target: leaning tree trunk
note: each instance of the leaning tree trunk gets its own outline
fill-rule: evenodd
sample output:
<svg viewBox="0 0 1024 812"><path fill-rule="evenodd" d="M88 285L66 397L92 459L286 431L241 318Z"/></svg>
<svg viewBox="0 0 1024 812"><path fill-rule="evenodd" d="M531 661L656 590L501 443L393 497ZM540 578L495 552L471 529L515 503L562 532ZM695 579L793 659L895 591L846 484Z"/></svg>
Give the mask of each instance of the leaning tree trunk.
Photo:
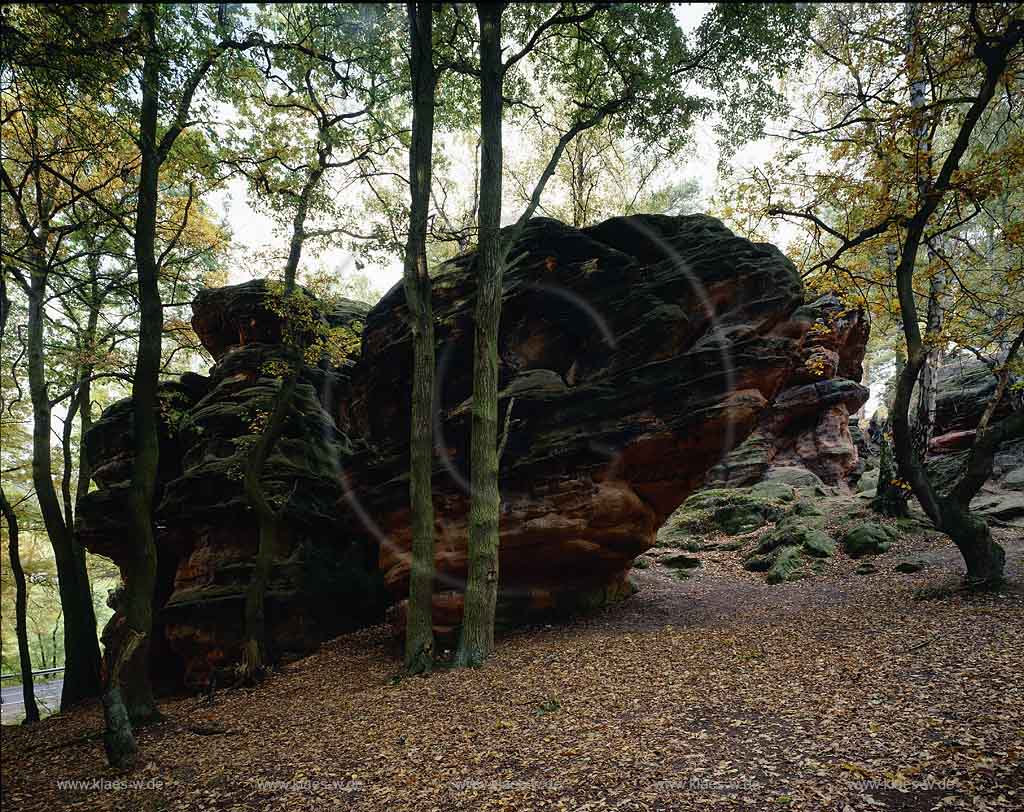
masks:
<svg viewBox="0 0 1024 812"><path fill-rule="evenodd" d="M25 724L39 722L40 716L35 697L31 660L27 632L27 585L19 554L19 529L16 515L0 484L0 511L3 515L8 529L9 560L15 583L16 594L15 601L15 626L19 657L23 696L26 715Z"/></svg>
<svg viewBox="0 0 1024 812"><path fill-rule="evenodd" d="M15 583L15 626L21 676L23 697L26 713L25 724L38 722L40 717L35 697L30 653L27 632L27 586L19 552L19 529L16 513L7 499L0 482L0 510L6 523L8 532L9 558L12 573ZM6 332L6 326L10 310L10 301L7 294L5 276L0 275L0 342ZM4 404L4 399L0 396L0 409Z"/></svg>
<svg viewBox="0 0 1024 812"><path fill-rule="evenodd" d="M51 459L51 410L45 377L44 352L44 309L47 273L40 263L32 269L29 307L27 353L29 386L33 410L33 445L32 462L33 482L45 528L54 552L63 617L65 660L64 680L60 708L66 709L84 700L100 695L100 658L92 599L82 550L75 542L63 515L60 501L53 482ZM45 262L40 250L37 262Z"/></svg>
<svg viewBox="0 0 1024 812"><path fill-rule="evenodd" d="M500 236L502 153L502 115L501 4L479 3L481 74L481 181L479 215L479 246L476 260L477 282L474 322L474 364L470 464L471 497L469 524L468 577L456 664L463 666L480 665L492 651L499 575L499 527L500 497L498 479L497 438L498 363L497 342L500 316L504 254Z"/></svg>
<svg viewBox="0 0 1024 812"><path fill-rule="evenodd" d="M973 132L995 94L998 83L1006 68L1009 54L1024 38L1024 27L1017 25L1007 29L1006 35L976 47L974 53L984 68L983 83L960 123L959 128L934 183L928 178L919 187L918 210L906 221L900 260L896 268L895 279L907 351L907 363L899 376L892 413L894 450L900 476L909 483L925 512L938 528L949 535L964 557L969 582L981 586L994 586L1002 581L1004 554L986 529L980 528L984 521L970 514L970 500L990 473L994 450L1014 432L1024 433L1024 418L1003 421L996 427L983 430L1005 386L1005 376L987 407L968 459L967 470L949 494L939 494L929 479L920 449L915 446L909 414L913 389L926 361L929 342L921 337L914 287L914 274L918 252L924 243L926 228L950 187L960 161L968 149ZM916 4L911 4L910 36L916 42ZM918 138L916 144L918 165L926 158L920 155L922 140Z"/></svg>
<svg viewBox="0 0 1024 812"><path fill-rule="evenodd" d="M918 398L913 418L914 440L921 456L926 456L932 435L936 404L937 369L942 357L941 336L944 319L944 300L946 288L945 272L932 267L937 255L929 242L926 246L929 265L929 287L925 339L925 354L917 384ZM911 78L910 99L913 113L918 198L924 199L931 185L933 165L928 115L925 110L928 83L922 59L920 39L920 2L906 3L907 44L906 49L908 74Z"/></svg>
<svg viewBox="0 0 1024 812"><path fill-rule="evenodd" d="M408 673L428 672L433 666L434 644L432 611L434 574L434 515L432 497L434 357L434 335L431 282L427 269L426 238L431 180L435 82L432 47L432 5L428 2L408 3L413 108L412 137L409 155L411 188L410 226L404 261L404 286L411 322L414 355L410 434L410 501L412 520L412 544L404 662Z"/></svg>
<svg viewBox="0 0 1024 812"><path fill-rule="evenodd" d="M141 162L134 246L137 266L140 330L132 389L134 458L131 486L131 525L134 538L133 552L124 568L125 593L124 602L126 623L136 642L132 658L115 657L113 662L124 663L123 689L129 718L138 725L159 718L149 672L149 656L157 559L154 535L153 512L159 457L157 414L157 395L161 357L163 315L158 283L156 248L157 205L160 161L157 143L157 122L160 86L156 31L156 5L148 4L141 10L146 50L144 61L140 121Z"/></svg>
<svg viewBox="0 0 1024 812"><path fill-rule="evenodd" d="M129 713L120 687L122 670L131 659L144 638L129 628L118 644L114 646L112 651L107 651L108 659L106 671L106 682L102 698L102 702L106 724L103 739L109 766L120 769L129 769L135 765L138 753L138 746L135 738Z"/></svg>
<svg viewBox="0 0 1024 812"><path fill-rule="evenodd" d="M300 356L293 359L267 424L247 459L244 481L246 495L256 514L258 525L258 544L253 573L246 593L245 612L245 638L238 673L240 684L252 684L262 676L268 658L266 625L266 598L273 564L283 527L284 506L276 508L271 504L261 481L262 473L269 455L284 429L298 383L299 365L302 361Z"/></svg>

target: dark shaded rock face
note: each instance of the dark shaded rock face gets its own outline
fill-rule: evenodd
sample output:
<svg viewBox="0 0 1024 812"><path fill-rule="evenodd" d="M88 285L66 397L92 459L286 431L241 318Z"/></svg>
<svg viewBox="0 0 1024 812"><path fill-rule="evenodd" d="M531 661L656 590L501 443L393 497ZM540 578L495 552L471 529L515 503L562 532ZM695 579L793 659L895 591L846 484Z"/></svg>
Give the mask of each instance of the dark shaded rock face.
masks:
<svg viewBox="0 0 1024 812"><path fill-rule="evenodd" d="M800 309L801 283L791 263L774 248L737 238L712 217L618 217L583 231L544 218L532 221L511 253L515 260L505 276L499 347L500 421L507 429L501 460L501 620L510 624L540 613L587 608L629 593L626 573L634 557L654 544L656 531L677 506L702 483L708 470L751 432L808 352L819 352L827 366L853 376L860 356L804 341L819 312ZM409 573L408 442L412 348L403 291L398 285L368 313L349 302L316 317L331 326L365 327L357 362L305 367L289 424L267 466L265 484L271 496L287 501L288 521L271 584L269 627L274 652L307 651L332 633L382 617L382 581L400 619ZM257 534L240 482L243 457L277 390L272 368L280 356L281 321L268 305L265 282L205 291L195 300L193 326L217 362L208 378L195 377L166 436L157 519L161 572L159 628L187 683L202 684L210 670L236 662L242 630L244 590L251 577ZM436 558L435 624L441 633L454 631L461 619L469 501L467 475L472 379L474 279L472 254L447 263L434 281L438 371L437 457L435 470ZM97 473L96 505L109 505L131 456L111 438L124 429L117 405L103 415L114 429L88 440ZM130 538L117 530L118 511L100 507L81 516L80 535L89 548L122 563L131 552ZM860 396L854 384L806 379L790 385L791 409L846 408Z"/></svg>
<svg viewBox="0 0 1024 812"><path fill-rule="evenodd" d="M713 468L706 479L712 487L749 485L770 477L774 469L804 468L827 484L846 488L862 471L857 440L850 432L850 416L868 400L869 390L859 383L863 373L862 366L869 330L864 314L859 310L847 308L837 296L829 294L798 310L793 317L813 322L801 350L801 361L771 405L762 415L754 432L720 464Z"/></svg>
<svg viewBox="0 0 1024 812"><path fill-rule="evenodd" d="M952 360L940 368L937 378L936 409L935 425L927 462L929 472L941 492L951 487L961 472L973 444L977 426L988 402L995 393L996 378L988 367L973 357L963 356ZM1024 443L1023 439L1002 445L994 457L992 474L970 507L992 520L1024 527ZM1024 396L1011 385L1000 401L992 418L994 424L1014 412L1024 408Z"/></svg>
<svg viewBox="0 0 1024 812"><path fill-rule="evenodd" d="M796 363L809 320L791 320L802 292L792 264L774 248L735 237L715 219L699 216L619 218L579 231L551 220L534 220L510 255L521 258L505 276L499 347L500 422L509 427L501 462L501 615L509 621L537 611L575 609L624 593L631 559L652 546L659 526L700 483L711 466L747 435ZM403 598L408 587L410 537L407 489L407 443L412 351L402 288L397 286L369 314L344 429L371 442L373 459L354 461L351 483L365 510L380 527L380 565L393 596ZM474 281L469 256L453 261L435 281L439 406L435 492L438 574L436 612L438 632L452 631L460 616L467 557L469 407L472 379Z"/></svg>
<svg viewBox="0 0 1024 812"><path fill-rule="evenodd" d="M180 384L161 385L161 459L156 511L159 566L154 637L159 643L161 659L154 658L154 674L173 673L177 683L204 684L212 670L236 662L242 638L245 590L251 576L258 537L255 519L244 494L242 475L245 457L262 422L272 409L278 384L272 368L281 361L280 332L279 318L266 308L268 286L261 281L201 292L193 304L195 330L216 360L209 377L187 374ZM341 469L352 453L350 441L336 426L331 416L347 389L350 363L334 369L323 364L303 367L292 410L282 436L266 464L263 482L270 499L286 503L286 520L268 596L268 628L274 654L308 651L325 639L381 615L386 597L375 571L376 550L338 531L337 504L342 494ZM132 552L125 498L131 475L132 445L130 400L109 407L85 440L98 486L79 514L78 535L86 547L123 565ZM367 306L347 302L323 318L326 325L346 325L365 318Z"/></svg>

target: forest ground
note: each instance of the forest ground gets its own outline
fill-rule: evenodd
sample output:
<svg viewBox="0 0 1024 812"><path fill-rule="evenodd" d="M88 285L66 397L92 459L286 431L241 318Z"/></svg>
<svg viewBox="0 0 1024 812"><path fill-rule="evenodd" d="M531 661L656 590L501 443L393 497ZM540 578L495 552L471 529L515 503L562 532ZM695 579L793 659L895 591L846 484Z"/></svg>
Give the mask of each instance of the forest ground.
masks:
<svg viewBox="0 0 1024 812"><path fill-rule="evenodd" d="M21 810L409 810L786 810L1018 810L1024 808L1024 541L1017 530L996 533L1007 549L1009 584L999 594L975 595L958 590L961 562L949 541L937 536L909 539L872 560L880 572L856 576L855 562L839 554L822 576L774 586L741 568L738 552L703 553L704 567L685 580L658 565L636 573L641 591L615 608L563 625L533 628L502 639L496 654L481 670L440 671L427 678L400 678L388 629L374 627L330 642L310 657L289 664L257 689L221 692L212 708L191 697L164 701L165 721L140 732L141 765L129 776L105 768L98 705L50 718L33 728L3 728L2 801L5 812ZM910 576L892 569L909 556L924 558L929 566Z"/></svg>

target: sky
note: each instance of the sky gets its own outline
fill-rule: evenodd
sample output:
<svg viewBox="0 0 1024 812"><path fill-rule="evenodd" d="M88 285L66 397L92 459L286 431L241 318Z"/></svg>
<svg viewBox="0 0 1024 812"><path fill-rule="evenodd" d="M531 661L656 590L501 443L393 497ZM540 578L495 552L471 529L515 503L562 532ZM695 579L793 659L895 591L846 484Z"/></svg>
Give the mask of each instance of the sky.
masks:
<svg viewBox="0 0 1024 812"><path fill-rule="evenodd" d="M237 178L211 200L215 212L223 216L233 234L233 255L229 273L232 283L248 279L246 257L272 250L282 254L286 251L287 239L270 218L250 205L243 180ZM713 129L713 121L696 121L692 135L692 145L680 165L678 177L663 180L698 179L705 202L714 195L721 179L718 172L719 154ZM309 245L305 250L302 267L323 266L341 275L357 273L354 256L339 248L317 249ZM770 137L747 145L738 152L732 161L733 168L739 172L767 161L776 151L778 143ZM371 287L382 295L401 279L402 263L396 258L386 264L368 264L360 271L368 277ZM692 32L713 4L678 4L673 9L684 31ZM507 160L511 162L522 155L523 144L514 127L507 127L503 136ZM795 228L782 224L775 227L774 240L781 249L796 235ZM880 402L881 384L877 384L873 389L865 412L870 415ZM504 219L511 222L519 213L506 210Z"/></svg>
<svg viewBox="0 0 1024 812"><path fill-rule="evenodd" d="M243 179L234 179L225 189L211 198L211 203L216 214L223 216L233 234L234 252L229 268L231 282L239 282L249 278L244 266L244 257L271 249L284 253L287 240L270 218L250 205ZM700 182L705 198L713 194L718 178L717 168L718 157L710 122L698 122L694 132L694 146L691 158L682 166L679 179L696 177ZM354 258L345 251L335 248L319 251L310 247L305 249L303 267L309 267L321 264L343 274L356 272ZM390 263L382 265L367 265L363 270L374 288L382 294L400 280L402 269L400 261L396 259ZM675 7L675 14L684 30L689 32L695 29L712 4L680 4ZM760 155L770 155L770 144L750 145L738 157L738 163L757 161ZM522 147L514 128L507 128L504 137L508 159L514 161ZM508 218L514 217L518 212L505 212Z"/></svg>

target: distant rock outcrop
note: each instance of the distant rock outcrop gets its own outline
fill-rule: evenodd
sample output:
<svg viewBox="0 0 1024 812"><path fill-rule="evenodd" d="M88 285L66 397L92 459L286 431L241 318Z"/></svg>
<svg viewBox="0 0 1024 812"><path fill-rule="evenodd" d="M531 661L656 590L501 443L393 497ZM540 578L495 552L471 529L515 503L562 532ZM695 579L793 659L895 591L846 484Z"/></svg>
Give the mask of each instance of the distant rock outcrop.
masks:
<svg viewBox="0 0 1024 812"><path fill-rule="evenodd" d="M950 360L938 370L935 424L927 462L929 471L941 490L950 487L960 473L974 440L977 426L986 407L995 392L996 377L985 364L973 357L963 356ZM1024 527L1024 439L1002 445L994 457L992 475L972 503L972 508L993 520ZM1013 412L1024 408L1024 396L1011 385L1005 393L992 417L993 424Z"/></svg>

